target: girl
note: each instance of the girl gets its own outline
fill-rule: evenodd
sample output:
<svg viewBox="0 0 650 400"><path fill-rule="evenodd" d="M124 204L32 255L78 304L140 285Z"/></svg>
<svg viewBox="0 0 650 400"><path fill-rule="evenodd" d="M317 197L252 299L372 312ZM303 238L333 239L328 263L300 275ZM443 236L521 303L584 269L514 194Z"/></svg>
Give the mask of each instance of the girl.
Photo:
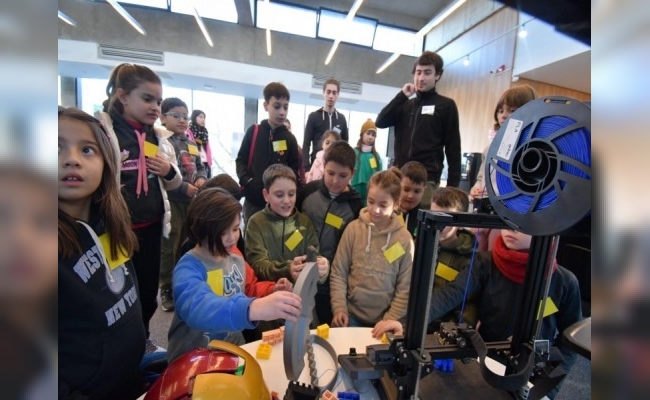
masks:
<svg viewBox="0 0 650 400"><path fill-rule="evenodd" d="M377 133L377 128L374 122L369 118L362 126L359 139L355 150L357 162L355 172L350 185L359 193L364 201L364 205L366 200L368 182L373 174L382 169L382 164L381 159L375 149L375 141Z"/></svg>
<svg viewBox="0 0 650 400"><path fill-rule="evenodd" d="M400 196L401 172L393 166L391 169L374 174L369 182L367 202L368 206L362 209L358 218L350 223L344 232L338 246L331 270L331 300L333 315L332 326L338 327L353 326L372 326L385 319L402 320L406 314L414 249L413 241L410 234L396 213Z"/></svg>
<svg viewBox="0 0 650 400"><path fill-rule="evenodd" d="M200 158L207 173L207 177L210 179L211 175L212 155L209 143L209 136L208 131L205 125L205 120L206 116L203 111L198 109L193 111L191 115L188 135L197 145L199 152Z"/></svg>
<svg viewBox="0 0 650 400"><path fill-rule="evenodd" d="M322 141L322 150L318 151L318 152L310 170L307 174L306 181L309 182L321 179L323 175L324 171L324 153L330 146L334 141L340 140L340 134L332 130L328 130L323 134Z"/></svg>
<svg viewBox="0 0 650 400"><path fill-rule="evenodd" d="M118 168L114 151L109 138L97 120L80 110L59 108L58 199L58 241L59 305L58 309L59 399L78 396L96 399L135 399L141 394L143 387L139 378L138 367L145 350L145 330L143 325L134 267L129 258L138 247L137 239L130 226L129 211L120 193L116 175Z"/></svg>
<svg viewBox="0 0 650 400"><path fill-rule="evenodd" d="M172 190L180 186L182 179L175 162L176 157L173 148L166 139L173 134L165 129L155 128L153 125L159 116L162 97L161 79L147 67L133 64L119 64L112 72L107 85L108 98L104 103L104 111L98 114L107 129L119 154L121 187L121 191L130 212L132 228L138 239L139 250L134 253L132 260L136 270L138 287L142 305L142 316L148 338L149 335L149 322L156 309L161 257L161 235L168 236L171 228L170 220L171 216L166 190ZM152 340L147 340L147 352L161 350Z"/></svg>
<svg viewBox="0 0 650 400"><path fill-rule="evenodd" d="M188 210L186 225L190 241L198 244L182 257L173 271L173 289L176 304L175 313L169 332L169 347L168 358L170 362L193 348L204 347L213 339L225 340L237 344L243 344L242 329L255 327L257 321L267 321L281 318L295 322L301 310L301 300L299 296L291 292L292 284L287 278L281 278L276 283L269 281L258 281L253 269L246 262L236 246L239 236L241 205L232 195L220 188L210 188L201 191L192 202Z"/></svg>

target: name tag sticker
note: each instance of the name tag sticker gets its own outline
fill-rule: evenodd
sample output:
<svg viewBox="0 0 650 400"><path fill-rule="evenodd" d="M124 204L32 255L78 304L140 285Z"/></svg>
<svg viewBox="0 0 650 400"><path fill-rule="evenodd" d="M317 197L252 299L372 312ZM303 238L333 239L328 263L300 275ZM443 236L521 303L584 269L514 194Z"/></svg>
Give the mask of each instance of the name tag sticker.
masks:
<svg viewBox="0 0 650 400"><path fill-rule="evenodd" d="M559 311L557 307L553 301L550 297L547 297L546 301L542 318L546 317L555 313ZM540 301L539 309L538 314L538 318L539 320L539 316L541 313L542 302Z"/></svg>
<svg viewBox="0 0 650 400"><path fill-rule="evenodd" d="M188 144L188 152L190 155L197 156L199 155L198 147L197 146L192 144Z"/></svg>
<svg viewBox="0 0 650 400"><path fill-rule="evenodd" d="M447 281L453 281L456 277L458 275L458 271L457 271L449 266L441 262L439 262L436 269L436 275L446 280Z"/></svg>
<svg viewBox="0 0 650 400"><path fill-rule="evenodd" d="M303 237L299 230L297 230L286 240L285 244L290 251L292 251L302 242L303 238Z"/></svg>
<svg viewBox="0 0 650 400"><path fill-rule="evenodd" d="M376 167L377 169L377 162L375 158L376 157L373 157L369 159L369 161L371 168L375 169Z"/></svg>
<svg viewBox="0 0 650 400"><path fill-rule="evenodd" d="M339 134L341 133L341 129L338 127L334 127L330 130L332 130Z"/></svg>
<svg viewBox="0 0 650 400"><path fill-rule="evenodd" d="M273 148L274 152L286 151L287 149L287 144L286 140L280 140L276 141L273 141Z"/></svg>
<svg viewBox="0 0 650 400"><path fill-rule="evenodd" d="M387 261L392 264L394 262L405 254L405 250L399 242L397 242L394 244L386 250L384 251L384 255Z"/></svg>
<svg viewBox="0 0 650 400"><path fill-rule="evenodd" d="M222 296L223 294L223 269L218 269L216 270L212 270L207 272L207 282L210 287L215 294Z"/></svg>
<svg viewBox="0 0 650 400"><path fill-rule="evenodd" d="M337 229L340 229L343 223L343 219L342 218L338 216L328 212L325 219L325 223Z"/></svg>
<svg viewBox="0 0 650 400"><path fill-rule="evenodd" d="M421 114L433 115L435 110L435 106L433 105L429 105L427 106L423 106L422 109Z"/></svg>
<svg viewBox="0 0 650 400"><path fill-rule="evenodd" d="M114 270L118 267L122 265L130 259L130 258L121 247L118 250L118 255L116 259L111 258L110 250L111 244L110 236L107 232L99 237L99 240L102 247L108 263L110 270Z"/></svg>
<svg viewBox="0 0 650 400"><path fill-rule="evenodd" d="M152 158L156 156L158 152L158 146L150 142L146 141L144 143L144 152L146 157L152 157Z"/></svg>

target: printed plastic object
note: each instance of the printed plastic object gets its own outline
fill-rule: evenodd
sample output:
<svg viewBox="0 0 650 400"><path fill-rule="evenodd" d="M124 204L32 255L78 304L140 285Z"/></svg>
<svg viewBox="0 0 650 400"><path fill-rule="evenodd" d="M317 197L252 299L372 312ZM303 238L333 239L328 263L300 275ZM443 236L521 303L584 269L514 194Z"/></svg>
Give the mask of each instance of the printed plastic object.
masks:
<svg viewBox="0 0 650 400"><path fill-rule="evenodd" d="M238 400L254 399L267 400L271 399L270 393L263 379L261 368L255 359L243 349L233 344L221 341L214 340L209 343L208 348L193 350L174 360L154 383L144 398L146 400L184 399L219 400L223 399ZM243 370L239 367L241 357L245 362Z"/></svg>

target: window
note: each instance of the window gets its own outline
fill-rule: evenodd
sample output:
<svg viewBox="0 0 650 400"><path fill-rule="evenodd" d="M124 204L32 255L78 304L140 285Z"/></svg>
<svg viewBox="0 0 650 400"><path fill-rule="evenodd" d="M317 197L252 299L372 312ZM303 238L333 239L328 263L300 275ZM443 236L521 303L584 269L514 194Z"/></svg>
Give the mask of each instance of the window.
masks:
<svg viewBox="0 0 650 400"><path fill-rule="evenodd" d="M167 9L167 0L120 0L119 2L121 3L135 5L150 7L154 8Z"/></svg>
<svg viewBox="0 0 650 400"><path fill-rule="evenodd" d="M106 86L109 78L79 78L79 82L80 90L79 89L80 98L78 101L82 110L92 115L97 111L101 111L103 107L102 103L107 99L106 92Z"/></svg>
<svg viewBox="0 0 650 400"><path fill-rule="evenodd" d="M318 37L328 39L334 40L338 38L343 42L351 43L370 47L372 46L377 22L368 18L354 17L348 26L345 24L346 14L324 9L321 9L318 27Z"/></svg>
<svg viewBox="0 0 650 400"><path fill-rule="evenodd" d="M317 13L315 10L276 3L272 3L261 0L257 0L257 15L256 26L263 29L267 28L273 30L312 38L316 38L316 29Z"/></svg>
<svg viewBox="0 0 650 400"><path fill-rule="evenodd" d="M423 47L423 38L421 37L416 40L416 32L383 25L378 25L375 34L373 46L373 49L381 51L385 51L391 53L397 53L417 57L422 53Z"/></svg>

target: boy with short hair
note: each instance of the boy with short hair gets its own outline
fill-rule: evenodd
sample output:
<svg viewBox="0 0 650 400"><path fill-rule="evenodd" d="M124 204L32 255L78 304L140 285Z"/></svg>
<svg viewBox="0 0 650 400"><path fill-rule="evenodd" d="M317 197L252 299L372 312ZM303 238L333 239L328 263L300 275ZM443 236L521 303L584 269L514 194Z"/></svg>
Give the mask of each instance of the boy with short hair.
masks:
<svg viewBox="0 0 650 400"><path fill-rule="evenodd" d="M284 124L288 111L290 96L288 89L282 84L278 82L271 82L264 87L264 108L269 116L259 124L255 124L249 127L244 137L236 159L236 171L245 196L243 212L245 225L253 214L265 207L265 201L262 193L263 185L262 176L267 167L276 163L287 165L299 178L300 162L299 148L295 137ZM302 181L298 178L296 182L299 189L302 185Z"/></svg>
<svg viewBox="0 0 650 400"><path fill-rule="evenodd" d="M427 183L427 171L423 164L417 161L408 161L401 169L402 176L401 187L401 192L398 210L404 220L406 228L412 234L414 241L417 237L417 232L418 224L417 215L420 205Z"/></svg>
<svg viewBox="0 0 650 400"><path fill-rule="evenodd" d="M317 231L320 245L320 253L327 258L331 265L343 232L348 223L357 218L363 205L363 201L360 195L350 185L356 160L354 150L346 141L338 140L331 144L330 148L324 153L324 174L322 179L311 182L304 187L304 199L300 208L311 220ZM316 297L316 313L319 323L329 323L333 317L330 300L330 284L329 279L318 285Z"/></svg>
<svg viewBox="0 0 650 400"><path fill-rule="evenodd" d="M295 282L306 261L306 251L308 246L314 246L318 251L319 245L317 233L310 219L304 214L297 211L295 207L297 188L297 178L293 170L284 164L273 164L265 170L262 178L264 186L263 195L267 204L265 208L252 216L246 228L245 242L246 252L246 258L261 280L269 280L276 281L283 277ZM329 263L325 257L317 257L319 281L323 282L329 274Z"/></svg>

